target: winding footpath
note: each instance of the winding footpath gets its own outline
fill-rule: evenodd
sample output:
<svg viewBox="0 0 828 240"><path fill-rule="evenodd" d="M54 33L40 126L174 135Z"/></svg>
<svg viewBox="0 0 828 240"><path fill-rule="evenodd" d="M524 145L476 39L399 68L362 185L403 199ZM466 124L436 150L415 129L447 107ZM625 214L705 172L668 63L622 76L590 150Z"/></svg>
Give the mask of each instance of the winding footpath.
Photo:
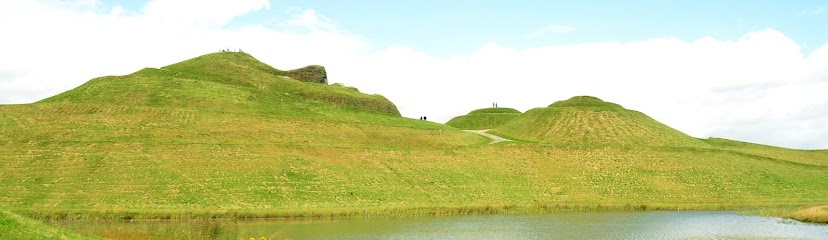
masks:
<svg viewBox="0 0 828 240"><path fill-rule="evenodd" d="M492 129L487 129L485 130L465 130L463 131L474 133L483 136L487 137L493 140L493 141L488 144L493 144L501 142L505 142L512 141L512 140L507 139L494 135L488 133L486 132Z"/></svg>

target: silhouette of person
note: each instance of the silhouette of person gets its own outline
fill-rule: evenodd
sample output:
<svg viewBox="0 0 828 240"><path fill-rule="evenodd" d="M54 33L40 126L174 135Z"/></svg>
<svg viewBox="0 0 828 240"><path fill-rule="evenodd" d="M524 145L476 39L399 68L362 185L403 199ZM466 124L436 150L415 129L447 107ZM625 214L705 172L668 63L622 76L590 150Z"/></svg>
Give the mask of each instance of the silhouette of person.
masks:
<svg viewBox="0 0 828 240"><path fill-rule="evenodd" d="M423 117L421 116L420 115L419 120L423 120Z"/></svg>

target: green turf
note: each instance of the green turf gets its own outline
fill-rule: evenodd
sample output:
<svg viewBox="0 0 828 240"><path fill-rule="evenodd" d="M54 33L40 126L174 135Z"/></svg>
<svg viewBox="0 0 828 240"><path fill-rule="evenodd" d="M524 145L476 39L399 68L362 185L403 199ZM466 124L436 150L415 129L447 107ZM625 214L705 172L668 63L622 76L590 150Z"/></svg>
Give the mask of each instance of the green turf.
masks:
<svg viewBox="0 0 828 240"><path fill-rule="evenodd" d="M490 139L444 125L400 117L394 105L381 96L363 94L351 87L297 81L281 76L280 72L242 53L214 53L158 69L145 69L130 75L98 78L72 90L33 104L0 106L0 207L38 218L99 218L116 219L145 218L185 218L195 216L295 216L442 213L497 213L515 207L532 210L586 205L585 209L721 209L759 208L768 206L815 205L828 203L828 159L825 151L794 150L716 139L700 140L688 136L635 111L591 98L578 98L524 113L494 131L523 141L489 145ZM517 114L485 111L471 114Z"/></svg>
<svg viewBox="0 0 828 240"><path fill-rule="evenodd" d="M471 111L469 114L456 117L446 122L446 125L461 129L481 130L488 129L493 129L499 127L517 117L520 113L519 111L511 108L485 108Z"/></svg>
<svg viewBox="0 0 828 240"><path fill-rule="evenodd" d="M62 240L85 239L100 239L96 237L85 236L50 226L38 221L20 216L6 211L0 210L0 239L6 239L25 240L29 239L34 240L47 240L51 239Z"/></svg>

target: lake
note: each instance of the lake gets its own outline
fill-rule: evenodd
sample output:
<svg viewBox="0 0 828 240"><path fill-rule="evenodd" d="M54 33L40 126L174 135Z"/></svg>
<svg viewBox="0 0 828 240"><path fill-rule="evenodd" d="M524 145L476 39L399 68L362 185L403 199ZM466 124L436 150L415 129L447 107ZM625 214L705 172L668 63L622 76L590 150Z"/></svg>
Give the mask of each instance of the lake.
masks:
<svg viewBox="0 0 828 240"><path fill-rule="evenodd" d="M208 238L245 239L265 237L269 239L828 239L828 225L809 224L772 217L748 216L730 212L671 211L658 212L582 212L519 216L505 215L435 217L386 220L301 221L295 222L278 221L172 222L144 222L95 224L80 222L59 224L66 228L81 232L101 234L121 238L133 237L137 239L154 238Z"/></svg>

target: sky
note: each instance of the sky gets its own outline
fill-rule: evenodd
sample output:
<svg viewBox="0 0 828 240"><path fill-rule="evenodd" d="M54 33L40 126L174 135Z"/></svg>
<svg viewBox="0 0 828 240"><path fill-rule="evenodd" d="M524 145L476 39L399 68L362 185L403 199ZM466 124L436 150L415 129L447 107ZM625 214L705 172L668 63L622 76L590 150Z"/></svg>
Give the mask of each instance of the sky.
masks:
<svg viewBox="0 0 828 240"><path fill-rule="evenodd" d="M0 0L0 47L0 104L30 103L71 89L93 78L108 75L125 75L146 67L161 67L221 49L241 49L277 69L291 69L313 64L325 65L331 82L357 87L363 92L385 96L397 105L403 116L444 122L475 109L489 107L494 103L524 111L580 95L592 95L642 113L697 138L718 137L802 149L828 149L828 5L828 1L470 1L405 1L151 0L137 1L79 0Z"/></svg>

